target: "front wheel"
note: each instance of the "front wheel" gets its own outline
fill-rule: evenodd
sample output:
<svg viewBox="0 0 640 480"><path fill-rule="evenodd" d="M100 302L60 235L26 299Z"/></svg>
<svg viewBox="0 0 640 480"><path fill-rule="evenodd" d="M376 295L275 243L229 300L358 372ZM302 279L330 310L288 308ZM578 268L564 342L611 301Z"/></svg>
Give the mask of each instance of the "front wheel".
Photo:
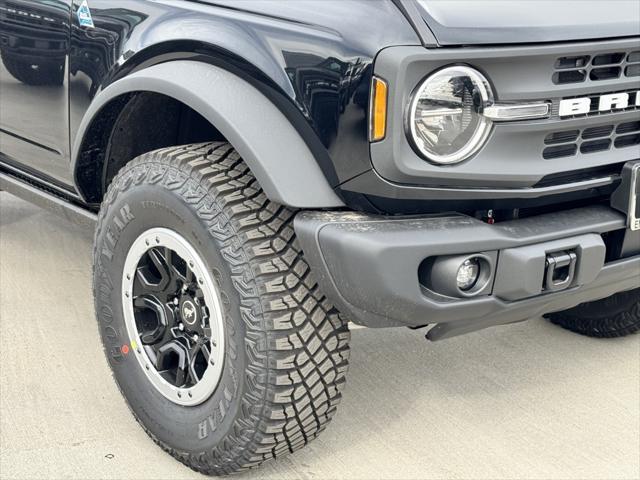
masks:
<svg viewBox="0 0 640 480"><path fill-rule="evenodd" d="M548 315L552 322L567 329L587 336L605 338L626 336L640 331L640 289L622 292L601 300L582 304L567 311Z"/></svg>
<svg viewBox="0 0 640 480"><path fill-rule="evenodd" d="M306 445L324 429L336 410L347 369L349 333L347 324L322 294L297 244L292 224L294 212L269 201L237 153L225 142L169 148L145 154L125 166L110 185L99 217L94 254L94 285L95 305L103 344L116 381L137 420L160 446L189 467L206 474L227 474L249 468Z"/></svg>

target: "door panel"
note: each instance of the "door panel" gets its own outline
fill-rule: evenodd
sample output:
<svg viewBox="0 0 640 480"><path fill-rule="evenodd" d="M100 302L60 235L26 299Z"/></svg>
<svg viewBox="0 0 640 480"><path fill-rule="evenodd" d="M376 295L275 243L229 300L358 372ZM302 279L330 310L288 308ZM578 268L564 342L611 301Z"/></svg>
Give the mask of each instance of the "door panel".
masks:
<svg viewBox="0 0 640 480"><path fill-rule="evenodd" d="M51 178L62 184L72 185L69 166L68 64L71 9L71 0L0 0L0 151L4 160L31 171Z"/></svg>

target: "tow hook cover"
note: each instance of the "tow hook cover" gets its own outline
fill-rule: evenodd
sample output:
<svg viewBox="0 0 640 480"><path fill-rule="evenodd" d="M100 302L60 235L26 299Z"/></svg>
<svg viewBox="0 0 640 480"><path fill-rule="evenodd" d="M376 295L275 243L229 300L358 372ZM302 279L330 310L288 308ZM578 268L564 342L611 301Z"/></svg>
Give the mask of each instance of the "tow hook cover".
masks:
<svg viewBox="0 0 640 480"><path fill-rule="evenodd" d="M513 301L548 293L556 292L592 282L597 276L604 265L606 250L602 237L597 234L588 234L500 251L494 286L494 295L505 300Z"/></svg>

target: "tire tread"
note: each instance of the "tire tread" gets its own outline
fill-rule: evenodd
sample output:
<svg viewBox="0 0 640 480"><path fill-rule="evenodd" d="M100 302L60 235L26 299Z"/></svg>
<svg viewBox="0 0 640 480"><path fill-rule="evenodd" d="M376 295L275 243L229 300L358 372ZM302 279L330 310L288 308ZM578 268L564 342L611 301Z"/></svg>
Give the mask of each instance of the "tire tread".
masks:
<svg viewBox="0 0 640 480"><path fill-rule="evenodd" d="M215 240L222 245L221 252L230 267L234 286L241 300L242 319L246 329L245 347L248 360L240 411L229 434L212 450L195 454L177 450L155 438L138 419L142 426L160 447L189 467L201 473L218 475L239 472L303 447L325 429L339 404L348 366L350 333L346 322L322 293L297 243L293 226L295 211L268 200L246 165L230 145L223 141L166 148L144 154L130 162L116 175L103 201L102 210L106 213L121 193L139 184L154 184L173 191L194 209ZM100 214L96 238L103 227Z"/></svg>
<svg viewBox="0 0 640 480"><path fill-rule="evenodd" d="M547 315L551 322L576 333L598 338L613 338L627 336L640 331L640 289L626 292L621 292L605 299L587 303L566 311Z"/></svg>

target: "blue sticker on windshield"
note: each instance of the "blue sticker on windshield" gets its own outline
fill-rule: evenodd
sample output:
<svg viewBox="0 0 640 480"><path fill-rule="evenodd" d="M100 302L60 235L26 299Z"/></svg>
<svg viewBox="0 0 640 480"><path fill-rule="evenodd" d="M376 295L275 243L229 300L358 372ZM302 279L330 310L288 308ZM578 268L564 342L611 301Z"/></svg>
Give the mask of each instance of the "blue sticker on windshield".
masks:
<svg viewBox="0 0 640 480"><path fill-rule="evenodd" d="M85 27L89 27L94 28L94 25L89 7L87 1L88 0L84 0L80 6L77 11L77 15L78 21L80 26Z"/></svg>

